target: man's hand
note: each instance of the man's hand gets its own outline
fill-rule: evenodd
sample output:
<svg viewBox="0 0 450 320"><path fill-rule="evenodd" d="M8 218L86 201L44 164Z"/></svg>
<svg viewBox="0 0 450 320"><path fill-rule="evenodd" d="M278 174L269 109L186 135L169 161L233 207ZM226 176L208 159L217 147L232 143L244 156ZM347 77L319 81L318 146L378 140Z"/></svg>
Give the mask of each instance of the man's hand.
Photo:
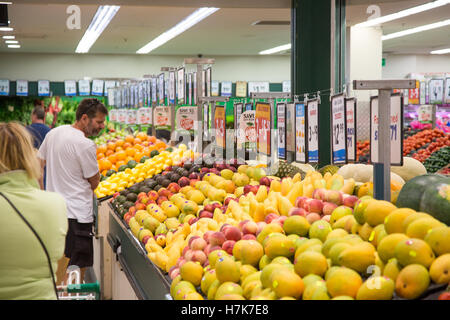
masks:
<svg viewBox="0 0 450 320"><path fill-rule="evenodd" d="M42 159L38 159L40 160L41 168L41 174L39 180L39 182L41 190L44 190L44 169L46 165L46 161Z"/></svg>
<svg viewBox="0 0 450 320"><path fill-rule="evenodd" d="M91 186L92 191L94 191L97 187L100 181L100 173L98 173L92 177L87 179Z"/></svg>

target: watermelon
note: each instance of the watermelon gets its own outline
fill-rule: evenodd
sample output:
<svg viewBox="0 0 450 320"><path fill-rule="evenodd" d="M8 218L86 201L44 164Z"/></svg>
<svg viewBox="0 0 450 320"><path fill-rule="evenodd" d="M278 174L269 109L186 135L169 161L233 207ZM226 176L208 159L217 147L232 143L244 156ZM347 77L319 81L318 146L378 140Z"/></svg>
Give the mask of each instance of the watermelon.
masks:
<svg viewBox="0 0 450 320"><path fill-rule="evenodd" d="M426 188L430 186L435 185L440 182L445 181L447 178L443 176L434 174L428 174L415 177L407 182L402 188L399 194L396 204L397 208L410 208L417 211L420 211L420 205L423 193L424 193Z"/></svg>
<svg viewBox="0 0 450 320"><path fill-rule="evenodd" d="M434 217L436 219L450 226L450 179L445 179L448 181L441 181L436 184L428 186L422 196L420 204L420 211L427 213Z"/></svg>

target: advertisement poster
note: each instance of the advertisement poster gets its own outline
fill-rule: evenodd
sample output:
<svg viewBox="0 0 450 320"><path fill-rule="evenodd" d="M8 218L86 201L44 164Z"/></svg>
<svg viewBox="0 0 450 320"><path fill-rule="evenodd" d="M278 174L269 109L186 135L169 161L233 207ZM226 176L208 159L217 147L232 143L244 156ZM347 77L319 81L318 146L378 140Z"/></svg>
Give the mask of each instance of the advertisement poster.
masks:
<svg viewBox="0 0 450 320"><path fill-rule="evenodd" d="M450 78L446 78L445 83L445 97L444 99L446 104L450 104Z"/></svg>
<svg viewBox="0 0 450 320"><path fill-rule="evenodd" d="M0 82L0 96L8 96L9 94L10 89L10 85L9 80L3 79L1 79Z"/></svg>
<svg viewBox="0 0 450 320"><path fill-rule="evenodd" d="M332 159L333 164L343 164L347 163L347 150L346 127L345 97L342 93L341 95L332 96L331 107L332 141Z"/></svg>
<svg viewBox="0 0 450 320"><path fill-rule="evenodd" d="M192 84L192 73L190 73L187 75L188 91L187 100L187 104L192 105L193 105L192 94L193 93L192 90L193 89Z"/></svg>
<svg viewBox="0 0 450 320"><path fill-rule="evenodd" d="M217 81L211 81L211 96L215 97L219 96L219 82Z"/></svg>
<svg viewBox="0 0 450 320"><path fill-rule="evenodd" d="M230 97L232 96L232 82L230 81L225 81L221 83L221 96Z"/></svg>
<svg viewBox="0 0 450 320"><path fill-rule="evenodd" d="M240 119L243 112L244 112L243 107L243 103L237 103L235 104L234 105L234 119L235 137L235 142L236 144L239 140L239 135L241 134L240 129Z"/></svg>
<svg viewBox="0 0 450 320"><path fill-rule="evenodd" d="M209 112L209 103L204 103L203 106L203 136L205 140L209 140L209 125L210 121Z"/></svg>
<svg viewBox="0 0 450 320"><path fill-rule="evenodd" d="M291 103L289 103L288 105L287 103L286 114L286 143L287 151L290 152L295 153L296 148L295 145L296 141L295 140L295 104Z"/></svg>
<svg viewBox="0 0 450 320"><path fill-rule="evenodd" d="M307 147L307 122L305 105L302 103L296 103L295 106L295 150L296 148L295 155L295 162L306 163L307 161L307 155L306 151Z"/></svg>
<svg viewBox="0 0 450 320"><path fill-rule="evenodd" d="M175 76L175 71L170 71L169 74L168 94L169 100L169 104L175 104L175 97L176 91L175 81L176 83Z"/></svg>
<svg viewBox="0 0 450 320"><path fill-rule="evenodd" d="M16 95L19 96L28 96L28 81L26 80L17 80L16 83Z"/></svg>
<svg viewBox="0 0 450 320"><path fill-rule="evenodd" d="M197 103L197 74L195 71L193 74L193 103L191 104L196 105Z"/></svg>
<svg viewBox="0 0 450 320"><path fill-rule="evenodd" d="M154 113L153 119L154 125L156 130L171 130L171 116L170 107L168 106L158 106L154 108Z"/></svg>
<svg viewBox="0 0 450 320"><path fill-rule="evenodd" d="M356 162L357 158L357 149L356 145L357 139L357 135L356 133L357 129L356 122L357 116L356 99L352 98L346 100L346 112L347 134L347 160L350 162Z"/></svg>
<svg viewBox="0 0 450 320"><path fill-rule="evenodd" d="M163 105L165 101L165 86L164 73L161 73L158 77L158 100L159 104Z"/></svg>
<svg viewBox="0 0 450 320"><path fill-rule="evenodd" d="M408 103L414 105L418 105L420 102L420 81L416 81L416 88L414 89L409 89L408 92Z"/></svg>
<svg viewBox="0 0 450 320"><path fill-rule="evenodd" d="M99 80L95 79L92 83L92 94L96 96L103 96L104 82L103 80Z"/></svg>
<svg viewBox="0 0 450 320"><path fill-rule="evenodd" d="M243 81L237 81L236 84L236 97L247 97L247 82Z"/></svg>
<svg viewBox="0 0 450 320"><path fill-rule="evenodd" d="M186 102L185 95L186 87L185 68L181 68L177 70L177 87L176 85L177 90L177 94L178 104L185 104Z"/></svg>
<svg viewBox="0 0 450 320"><path fill-rule="evenodd" d="M176 112L176 129L179 130L186 130L190 132L192 134L194 134L194 131L197 131L196 125L197 121L197 116L198 116L197 112L198 108L196 107L179 107Z"/></svg>
<svg viewBox="0 0 450 320"><path fill-rule="evenodd" d="M157 102L157 85L158 79L155 77L151 79L151 84L152 88L151 93L151 99L152 105L156 104Z"/></svg>
<svg viewBox="0 0 450 320"><path fill-rule="evenodd" d="M38 96L50 96L50 82L47 80L39 80L38 83Z"/></svg>
<svg viewBox="0 0 450 320"><path fill-rule="evenodd" d="M89 96L90 94L90 84L89 80L79 80L78 83L78 91L80 96Z"/></svg>
<svg viewBox="0 0 450 320"><path fill-rule="evenodd" d="M202 81L201 86L202 97L206 97L207 96L206 93L207 92L206 85L206 72L204 69L202 72L202 79L201 77Z"/></svg>
<svg viewBox="0 0 450 320"><path fill-rule="evenodd" d="M307 107L307 123L308 125L307 130L308 144L307 142L308 158L308 163L319 163L319 148L318 137L319 127L318 129L319 123L319 113L318 115L319 105L318 100L313 100L308 102Z"/></svg>
<svg viewBox="0 0 450 320"><path fill-rule="evenodd" d="M269 103L257 102L255 109L255 123L257 135L257 148L258 152L267 155L271 155L271 107Z"/></svg>
<svg viewBox="0 0 450 320"><path fill-rule="evenodd" d="M214 117L215 131L215 140L217 147L224 149L226 148L226 131L225 120L226 122L225 113L225 107L223 106L217 106L216 104Z"/></svg>
<svg viewBox="0 0 450 320"><path fill-rule="evenodd" d="M429 82L429 103L432 104L442 104L444 100L444 80L442 79L431 79Z"/></svg>
<svg viewBox="0 0 450 320"><path fill-rule="evenodd" d="M240 122L239 126L241 134L239 134L238 139L238 148L246 150L256 150L256 139L255 116L255 111L253 110L243 112L240 118Z"/></svg>
<svg viewBox="0 0 450 320"><path fill-rule="evenodd" d="M278 104L277 105L277 115L278 137L278 157L281 159L286 160L287 155L286 154L286 104L284 103L280 103Z"/></svg>

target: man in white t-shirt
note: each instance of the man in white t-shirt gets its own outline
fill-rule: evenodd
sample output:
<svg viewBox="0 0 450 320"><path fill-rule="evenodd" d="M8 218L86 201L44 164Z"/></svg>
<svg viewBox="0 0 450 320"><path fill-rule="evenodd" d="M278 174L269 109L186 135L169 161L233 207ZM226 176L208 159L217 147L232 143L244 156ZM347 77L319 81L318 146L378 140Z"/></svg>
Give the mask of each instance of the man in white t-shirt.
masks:
<svg viewBox="0 0 450 320"><path fill-rule="evenodd" d="M41 160L41 165L47 167L46 184L47 190L59 193L63 196L67 203L69 226L66 238L64 254L66 258L61 267L65 269L67 264L77 266L81 269L83 280L85 268L93 265L93 257L92 228L94 219L93 200L93 192L99 184L100 177L96 154L96 144L87 137L97 136L104 127L105 120L108 110L98 99L84 99L77 108L75 125L64 125L51 130L46 136L38 152L38 156ZM41 178L41 189L44 183Z"/></svg>

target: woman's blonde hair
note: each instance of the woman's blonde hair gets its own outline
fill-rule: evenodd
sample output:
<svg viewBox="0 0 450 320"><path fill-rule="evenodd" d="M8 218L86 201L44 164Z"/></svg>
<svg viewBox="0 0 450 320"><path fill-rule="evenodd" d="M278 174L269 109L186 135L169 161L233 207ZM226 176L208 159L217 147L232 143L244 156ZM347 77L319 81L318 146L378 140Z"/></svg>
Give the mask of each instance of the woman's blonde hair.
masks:
<svg viewBox="0 0 450 320"><path fill-rule="evenodd" d="M24 126L16 122L2 123L0 121L0 174L3 173L14 170L25 170L31 179L39 179L41 175L41 168L40 163L37 157L37 151L33 146L31 135Z"/></svg>

